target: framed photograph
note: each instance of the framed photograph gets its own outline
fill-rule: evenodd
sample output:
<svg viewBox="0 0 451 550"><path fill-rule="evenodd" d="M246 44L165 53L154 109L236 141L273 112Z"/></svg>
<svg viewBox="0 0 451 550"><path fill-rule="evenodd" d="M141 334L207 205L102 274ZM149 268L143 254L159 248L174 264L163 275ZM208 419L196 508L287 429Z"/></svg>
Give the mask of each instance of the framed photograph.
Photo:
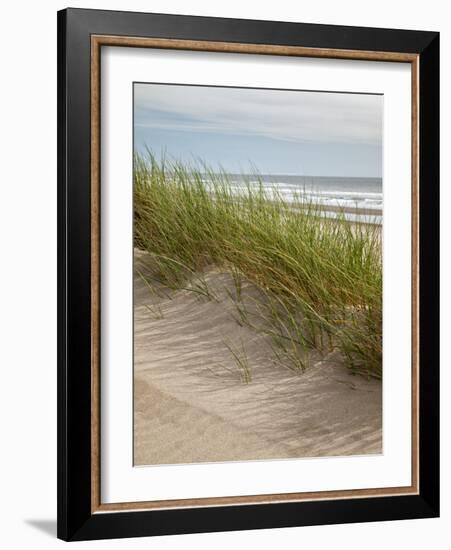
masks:
<svg viewBox="0 0 451 550"><path fill-rule="evenodd" d="M59 198L58 537L77 540L432 517L439 515L439 312L438 259L439 235L439 34L431 32L75 9L58 12L58 188Z"/></svg>

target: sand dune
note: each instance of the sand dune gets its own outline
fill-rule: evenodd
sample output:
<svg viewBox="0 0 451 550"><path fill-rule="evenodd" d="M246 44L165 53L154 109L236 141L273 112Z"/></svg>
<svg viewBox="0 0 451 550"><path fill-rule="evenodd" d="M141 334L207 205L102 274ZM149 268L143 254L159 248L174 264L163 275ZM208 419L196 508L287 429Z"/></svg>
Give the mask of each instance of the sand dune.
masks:
<svg viewBox="0 0 451 550"><path fill-rule="evenodd" d="M139 276L135 276L135 288L134 455L135 465L164 464L341 455L373 454L382 452L382 394L380 382L353 375L332 356L322 358L311 355L309 368L304 373L297 373L275 362L267 337L237 323L235 306L227 291L233 288L232 275L211 269L202 275L217 299L209 300L194 292L184 290L151 292ZM243 375L232 355L230 349L246 354L252 378L250 383L243 383ZM247 284L243 290L245 296L251 296L255 289ZM140 267L141 256L138 252L136 263Z"/></svg>

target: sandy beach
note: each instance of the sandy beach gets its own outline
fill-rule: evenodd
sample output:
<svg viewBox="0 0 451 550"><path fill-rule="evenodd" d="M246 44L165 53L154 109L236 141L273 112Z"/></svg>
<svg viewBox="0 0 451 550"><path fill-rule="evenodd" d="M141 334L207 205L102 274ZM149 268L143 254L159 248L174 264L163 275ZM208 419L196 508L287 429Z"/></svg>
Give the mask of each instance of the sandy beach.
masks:
<svg viewBox="0 0 451 550"><path fill-rule="evenodd" d="M231 275L210 267L201 275L214 296L211 300L195 292L185 290L151 289L135 272L134 315L134 459L135 465L167 464L305 457L375 454L382 452L382 383L378 381L351 374L333 354L323 357L310 353L308 368L303 372L296 372L274 361L268 337L238 323L235 304L230 295L233 284ZM246 357L251 379L247 384L231 350ZM243 297L251 302L254 289L249 283L243 286ZM146 257L139 252L135 256L135 265L143 271L142 259Z"/></svg>

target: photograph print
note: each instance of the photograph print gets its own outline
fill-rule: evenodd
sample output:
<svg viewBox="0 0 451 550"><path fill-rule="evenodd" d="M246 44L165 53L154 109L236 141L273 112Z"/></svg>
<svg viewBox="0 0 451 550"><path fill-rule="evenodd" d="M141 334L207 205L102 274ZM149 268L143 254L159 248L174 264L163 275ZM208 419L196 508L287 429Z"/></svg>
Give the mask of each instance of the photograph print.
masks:
<svg viewBox="0 0 451 550"><path fill-rule="evenodd" d="M141 466L382 454L383 449L382 418L382 353L383 95L300 90L224 87L136 82L133 86L134 161L133 166L134 302L134 466Z"/></svg>

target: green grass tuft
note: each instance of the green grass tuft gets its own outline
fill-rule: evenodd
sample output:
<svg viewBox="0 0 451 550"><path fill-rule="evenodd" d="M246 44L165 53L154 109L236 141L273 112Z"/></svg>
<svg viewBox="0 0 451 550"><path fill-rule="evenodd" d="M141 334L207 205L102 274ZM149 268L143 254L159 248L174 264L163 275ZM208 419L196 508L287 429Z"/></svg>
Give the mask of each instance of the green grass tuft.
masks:
<svg viewBox="0 0 451 550"><path fill-rule="evenodd" d="M252 315L261 317L264 322L255 324L271 336L277 361L286 361L299 371L308 366L308 350L315 349L325 354L338 350L345 365L354 372L377 378L382 378L382 267L380 226L347 222L342 214L335 219L322 218L320 208L308 201L301 192L290 204L279 195L268 195L262 184L258 186L247 184L238 197L226 173L214 172L203 164L192 166L169 160L157 161L150 153L147 157L136 155L134 161L134 245L151 255L158 278L171 288L183 288L187 280L196 281L190 288L212 299L201 274L207 266L216 265L231 272L235 282L235 298L240 303L242 281L249 281L260 289L262 298ZM252 324L251 316L239 306L239 322ZM259 175L253 176L252 181L259 181Z"/></svg>

